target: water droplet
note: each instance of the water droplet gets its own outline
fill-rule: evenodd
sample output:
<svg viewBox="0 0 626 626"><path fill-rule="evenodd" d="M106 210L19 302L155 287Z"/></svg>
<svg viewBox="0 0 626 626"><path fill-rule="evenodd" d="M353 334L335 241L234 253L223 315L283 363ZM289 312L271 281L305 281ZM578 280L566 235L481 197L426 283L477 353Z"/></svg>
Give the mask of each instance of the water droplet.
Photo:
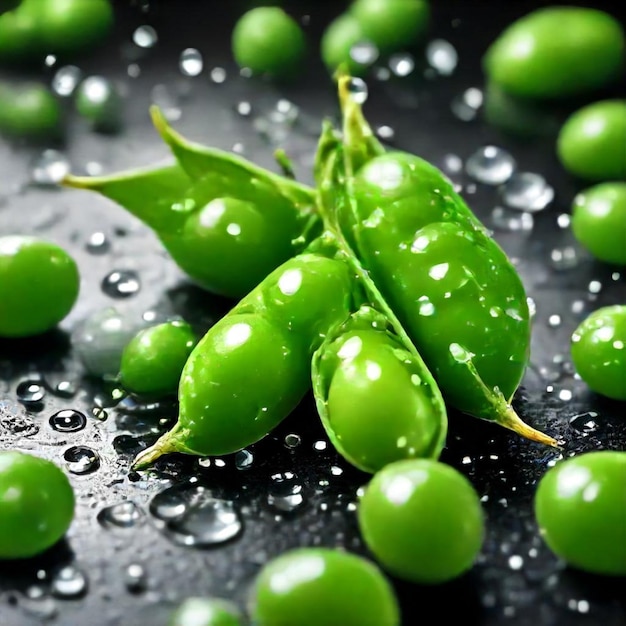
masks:
<svg viewBox="0 0 626 626"><path fill-rule="evenodd" d="M19 383L16 388L16 394L18 401L26 405L34 404L38 404L45 398L46 392L45 387L38 381L26 380Z"/></svg>
<svg viewBox="0 0 626 626"><path fill-rule="evenodd" d="M298 477L292 472L286 472L273 475L271 478L272 481L270 485L267 497L267 501L270 506L282 512L290 512L294 511L303 505L305 500L302 492L303 488L299 481Z"/></svg>
<svg viewBox="0 0 626 626"><path fill-rule="evenodd" d="M394 75L401 77L405 77L409 75L414 71L415 63L413 56L407 53L399 53L391 55L388 61L389 68Z"/></svg>
<svg viewBox="0 0 626 626"><path fill-rule="evenodd" d="M451 109L454 115L459 119L463 121L470 121L476 118L479 110L483 103L483 93L479 88L472 87L464 91L461 95L454 98L451 104Z"/></svg>
<svg viewBox="0 0 626 626"><path fill-rule="evenodd" d="M548 325L551 327L557 327L561 325L561 316L557 314L554 314L549 316L548 321Z"/></svg>
<svg viewBox="0 0 626 626"><path fill-rule="evenodd" d="M91 473L97 470L100 466L100 459L98 454L93 450L85 446L74 446L66 450L63 454L67 469L72 473L80 475Z"/></svg>
<svg viewBox="0 0 626 626"><path fill-rule="evenodd" d="M59 151L52 149L46 149L38 158L34 164L32 172L32 179L36 184L44 186L55 186L59 184L70 171L70 164L67 158Z"/></svg>
<svg viewBox="0 0 626 626"><path fill-rule="evenodd" d="M210 73L210 78L212 82L216 84L220 84L224 83L227 77L227 74L225 69L221 67L214 67Z"/></svg>
<svg viewBox="0 0 626 626"><path fill-rule="evenodd" d="M82 596L87 592L88 586L88 580L85 574L79 569L73 566L66 566L59 570L52 579L51 584L51 591L53 595L62 598L74 598Z"/></svg>
<svg viewBox="0 0 626 626"><path fill-rule="evenodd" d="M431 41L427 44L425 52L428 63L433 68L441 75L449 75L453 73L458 63L458 55L456 50L450 42L440 39L436 39Z"/></svg>
<svg viewBox="0 0 626 626"><path fill-rule="evenodd" d="M192 77L197 76L203 71L203 58L200 52L194 48L187 48L181 53L179 61L179 67L182 74Z"/></svg>
<svg viewBox="0 0 626 626"><path fill-rule="evenodd" d="M107 506L99 511L97 518L98 522L104 527L108 527L129 528L135 526L142 517L141 511L135 503L130 501L123 501Z"/></svg>
<svg viewBox="0 0 626 626"><path fill-rule="evenodd" d="M379 50L373 42L369 41L361 41L353 45L350 49L350 57L357 63L366 66L373 64L379 58Z"/></svg>
<svg viewBox="0 0 626 626"><path fill-rule="evenodd" d="M90 254L97 255L105 254L110 250L111 244L109 239L105 233L98 231L91 234L87 239L85 244L85 248Z"/></svg>
<svg viewBox="0 0 626 626"><path fill-rule="evenodd" d="M381 125L376 128L376 134L381 140L386 141L392 141L395 137L395 133L394 129L390 126L386 125Z"/></svg>
<svg viewBox="0 0 626 626"><path fill-rule="evenodd" d="M569 420L570 426L576 430L585 434L589 434L598 430L598 423L594 420L598 417L598 413L594 411L590 411L572 416Z"/></svg>
<svg viewBox="0 0 626 626"><path fill-rule="evenodd" d="M601 291L602 287L602 283L601 282L596 280L593 280L589 282L588 286L588 290L590 294L597 294Z"/></svg>
<svg viewBox="0 0 626 626"><path fill-rule="evenodd" d="M286 448L290 449L294 449L301 445L301 438L298 434L290 433L285 436L284 440L284 444Z"/></svg>
<svg viewBox="0 0 626 626"><path fill-rule="evenodd" d="M127 69L127 73L130 78L137 78L140 76L141 72L141 67L136 63L132 63L128 65Z"/></svg>
<svg viewBox="0 0 626 626"><path fill-rule="evenodd" d="M241 101L236 104L235 110L238 114L243 117L247 117L251 115L252 111L252 104L248 101Z"/></svg>
<svg viewBox="0 0 626 626"><path fill-rule="evenodd" d="M76 432L84 429L87 424L87 417L81 412L74 409L63 409L52 415L49 419L50 426L55 430L59 432Z"/></svg>
<svg viewBox="0 0 626 626"><path fill-rule="evenodd" d="M151 91L151 102L159 108L166 119L171 122L177 121L181 118L182 114L178 97L174 95L166 85L162 84L156 84Z"/></svg>
<svg viewBox="0 0 626 626"><path fill-rule="evenodd" d="M140 290L141 285L138 273L133 270L114 270L107 275L102 281L101 286L102 291L107 295L113 298L126 298L134 295Z"/></svg>
<svg viewBox="0 0 626 626"><path fill-rule="evenodd" d="M101 163L94 161L88 161L85 166L86 173L90 176L98 176L103 173L104 169Z"/></svg>
<svg viewBox="0 0 626 626"><path fill-rule="evenodd" d="M571 390L567 389L561 389L558 394L559 399L563 401L569 401L573 398L573 394Z"/></svg>
<svg viewBox="0 0 626 626"><path fill-rule="evenodd" d="M75 396L77 392L77 388L74 382L68 380L64 380L58 382L54 388L53 392L56 396L64 398L71 398Z"/></svg>
<svg viewBox="0 0 626 626"><path fill-rule="evenodd" d="M322 451L327 449L327 442L323 440L318 440L313 444L313 448L318 451Z"/></svg>
<svg viewBox="0 0 626 626"><path fill-rule="evenodd" d="M44 60L44 63L46 67L52 67L56 64L57 60L56 56L51 54L47 54Z"/></svg>
<svg viewBox="0 0 626 626"><path fill-rule="evenodd" d="M51 82L51 89L58 95L64 97L70 97L82 79L82 71L76 66L72 65L68 65L58 69Z"/></svg>
<svg viewBox="0 0 626 626"><path fill-rule="evenodd" d="M494 227L501 230L510 231L522 231L527 232L532 230L534 225L534 220L532 214L525 212L521 212L503 207L495 207L491 214L491 221Z"/></svg>
<svg viewBox="0 0 626 626"><path fill-rule="evenodd" d="M254 461L254 455L249 451L245 449L237 452L235 456L235 467L240 470L244 470L249 469L252 465Z"/></svg>
<svg viewBox="0 0 626 626"><path fill-rule="evenodd" d="M94 418L99 420L100 421L104 421L109 418L108 417L108 413L107 412L104 408L100 407L94 407L92 410L92 414Z"/></svg>
<svg viewBox="0 0 626 626"><path fill-rule="evenodd" d="M543 176L530 172L519 172L513 174L505 184L501 187L500 192L503 202L509 207L521 210L534 212L543 210L551 203L554 198L554 190L546 181Z"/></svg>
<svg viewBox="0 0 626 626"><path fill-rule="evenodd" d="M553 248L550 253L550 263L553 268L558 271L570 270L578 266L580 259L577 250L572 246L566 246L562 248Z"/></svg>
<svg viewBox="0 0 626 626"><path fill-rule="evenodd" d="M158 35L156 31L152 26L146 25L141 25L133 32L133 41L138 47L145 48L150 48L156 45L158 39Z"/></svg>
<svg viewBox="0 0 626 626"><path fill-rule="evenodd" d="M147 575L144 568L141 564L133 563L126 568L124 575L124 582L127 589L132 592L136 593L144 591L147 585Z"/></svg>
<svg viewBox="0 0 626 626"><path fill-rule="evenodd" d="M507 181L511 176L516 168L516 164L515 160L511 154L505 150L492 145L488 145L480 148L471 155L467 160L465 164L465 169L467 174L479 182L490 185L498 185Z"/></svg>
<svg viewBox="0 0 626 626"><path fill-rule="evenodd" d="M386 67L375 67L373 73L375 80L383 82L389 80L391 74L390 70Z"/></svg>
<svg viewBox="0 0 626 626"><path fill-rule="evenodd" d="M367 85L364 80L358 77L352 77L349 82L348 87L348 91L351 95L352 99L358 104L362 104L365 103L368 97L368 89Z"/></svg>

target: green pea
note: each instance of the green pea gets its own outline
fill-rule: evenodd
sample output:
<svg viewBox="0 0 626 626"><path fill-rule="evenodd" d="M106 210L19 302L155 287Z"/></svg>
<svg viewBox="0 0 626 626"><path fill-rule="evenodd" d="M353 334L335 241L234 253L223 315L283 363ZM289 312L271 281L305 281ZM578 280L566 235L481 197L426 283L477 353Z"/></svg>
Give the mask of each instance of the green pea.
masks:
<svg viewBox="0 0 626 626"><path fill-rule="evenodd" d="M235 60L240 67L245 67L257 74L264 74L274 78L291 78L301 69L307 49L306 39L302 29L295 20L281 8L264 6L252 9L243 14L236 23L232 33L232 47Z"/></svg>
<svg viewBox="0 0 626 626"><path fill-rule="evenodd" d="M26 83L19 86L0 85L0 132L20 138L47 138L59 134L61 129L62 117L60 104L49 88L43 84L35 83Z"/></svg>
<svg viewBox="0 0 626 626"><path fill-rule="evenodd" d="M611 305L599 308L582 321L572 334L570 348L573 363L577 372L590 389L601 395L618 400L626 400L626 305Z"/></svg>
<svg viewBox="0 0 626 626"><path fill-rule="evenodd" d="M80 277L76 263L65 250L55 244L32 237L15 235L0 237L0 337L25 337L40 334L53 328L69 314L78 296Z"/></svg>
<svg viewBox="0 0 626 626"><path fill-rule="evenodd" d="M15 451L0 451L0 559L19 559L32 557L43 552L59 541L65 534L73 519L75 502L73 490L68 479L61 469L52 462L33 455Z"/></svg>
<svg viewBox="0 0 626 626"><path fill-rule="evenodd" d="M123 387L132 393L149 396L160 396L176 393L183 368L193 348L198 340L191 326L185 322L174 320L143 329L127 344L122 354L119 379Z"/></svg>
<svg viewBox="0 0 626 626"><path fill-rule="evenodd" d="M472 567L483 545L485 529L485 520L479 497L469 480L454 468L438 461L425 459L412 459L391 463L375 474L365 489L357 508L359 528L366 544L381 565L393 574L403 579L422 584L437 584L456 578Z"/></svg>
<svg viewBox="0 0 626 626"><path fill-rule="evenodd" d="M168 622L168 626L244 626L243 617L240 611L232 602L216 598L190 597L183 601L172 614Z"/></svg>
<svg viewBox="0 0 626 626"><path fill-rule="evenodd" d="M626 576L626 452L603 450L584 453L561 461L547 471L540 480L534 498L534 511L541 535L550 549L570 566L592 573L614 576Z"/></svg>
<svg viewBox="0 0 626 626"><path fill-rule="evenodd" d="M574 237L597 259L607 263L619 265L626 265L626 182L605 182L586 189L577 194L573 201L571 226Z"/></svg>
<svg viewBox="0 0 626 626"><path fill-rule="evenodd" d="M89 76L76 88L75 101L76 109L80 115L90 121L95 129L104 132L113 132L119 129L121 123L122 105L122 98L114 84L101 76Z"/></svg>
<svg viewBox="0 0 626 626"><path fill-rule="evenodd" d="M321 346L313 361L313 375L315 398L324 427L336 449L349 461L360 469L373 473L391 462L407 458L438 457L443 447L447 431L446 409L438 389L426 367L404 348L397 338L376 321L383 316L373 316L365 306Z"/></svg>
<svg viewBox="0 0 626 626"><path fill-rule="evenodd" d="M357 20L366 38L373 42L381 52L386 53L414 45L423 37L430 23L430 4L424 0L355 0L349 10Z"/></svg>
<svg viewBox="0 0 626 626"><path fill-rule="evenodd" d="M257 626L385 626L399 626L400 619L398 603L391 585L377 566L365 558L338 549L320 548L296 548L284 553L264 566L257 576L251 598L251 613Z"/></svg>
<svg viewBox="0 0 626 626"><path fill-rule="evenodd" d="M0 15L0 62L21 62L31 59L40 52L37 24L35 16L19 10L12 10Z"/></svg>
<svg viewBox="0 0 626 626"><path fill-rule="evenodd" d="M522 97L539 98L562 98L593 91L610 83L619 76L623 66L625 46L624 31L618 20L607 13L593 8L565 6L548 6L532 11L509 25L488 48L483 58L484 70L490 80L496 83L506 91Z"/></svg>
<svg viewBox="0 0 626 626"><path fill-rule="evenodd" d="M352 76L360 76L365 74L370 65L358 62L351 53L355 45L368 42L357 19L351 13L345 13L340 15L328 24L322 35L320 47L322 58L328 70L332 73L342 65Z"/></svg>
<svg viewBox="0 0 626 626"><path fill-rule="evenodd" d="M575 112L566 120L561 129L557 141L557 153L563 167L570 173L583 179L599 181L617 179L622 180L626 179L626 109L626 100L602 100L585 106Z"/></svg>

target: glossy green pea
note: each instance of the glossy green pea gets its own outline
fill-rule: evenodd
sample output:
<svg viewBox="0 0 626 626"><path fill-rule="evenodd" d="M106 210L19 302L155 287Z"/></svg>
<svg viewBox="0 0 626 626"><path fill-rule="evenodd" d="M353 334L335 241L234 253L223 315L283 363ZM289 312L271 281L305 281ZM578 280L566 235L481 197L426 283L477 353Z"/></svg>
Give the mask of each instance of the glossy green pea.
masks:
<svg viewBox="0 0 626 626"><path fill-rule="evenodd" d="M16 87L5 85L0 85L0 131L11 136L29 138L49 137L59 134L61 129L62 117L60 104L48 87L38 83L27 83Z"/></svg>
<svg viewBox="0 0 626 626"><path fill-rule="evenodd" d="M611 305L599 308L582 321L572 334L570 348L573 363L577 372L591 390L604 396L618 400L626 400L626 305Z"/></svg>
<svg viewBox="0 0 626 626"><path fill-rule="evenodd" d="M626 100L601 100L585 106L572 114L564 123L557 138L557 153L561 163L566 170L574 175L587 180L622 180L626 179L626 109Z"/></svg>
<svg viewBox="0 0 626 626"><path fill-rule="evenodd" d="M8 62L12 63L28 60L35 56L39 51L37 31L37 21L35 16L19 10L14 9L0 15L0 62Z"/></svg>
<svg viewBox="0 0 626 626"><path fill-rule="evenodd" d="M239 450L261 439L288 415L300 401L310 385L310 358L330 328L347 318L351 304L352 278L344 262L312 254L303 254L289 260L275 270L235 307L212 327L194 348L182 372L178 394L179 402L179 418L173 429L161 437L152 448L140 453L133 465L138 468L147 466L162 454L176 452L209 456L228 454Z"/></svg>
<svg viewBox="0 0 626 626"><path fill-rule="evenodd" d="M444 402L434 381L425 366L406 350L397 338L382 326L377 328L376 317L368 316L367 307L359 310L364 322L359 323L358 314L322 344L313 361L313 378L316 403L325 429L334 446L347 460L360 469L373 473L390 463L404 458L438 457L444 445L447 431L447 420Z"/></svg>
<svg viewBox="0 0 626 626"><path fill-rule="evenodd" d="M607 263L619 265L626 265L626 182L604 182L586 189L577 194L573 201L571 225L574 236L597 259Z"/></svg>
<svg viewBox="0 0 626 626"><path fill-rule="evenodd" d="M386 53L415 45L423 37L430 23L430 4L424 0L355 0L348 11L357 19L365 38L373 42L381 52Z"/></svg>
<svg viewBox="0 0 626 626"><path fill-rule="evenodd" d="M300 70L304 60L307 48L306 40L302 29L297 22L279 7L262 6L248 11L239 18L232 32L232 47L235 60L239 66L249 68L253 73L266 75L276 78L291 78Z"/></svg>
<svg viewBox="0 0 626 626"><path fill-rule="evenodd" d="M18 338L40 334L53 328L69 314L79 294L80 277L76 263L65 250L55 244L32 237L14 235L0 237L0 337Z"/></svg>
<svg viewBox="0 0 626 626"><path fill-rule="evenodd" d="M485 533L485 519L478 494L465 476L449 465L434 460L415 459L394 462L374 475L359 501L357 511L359 527L364 541L382 567L400 578L423 584L438 584L454 579L472 567L482 547Z"/></svg>
<svg viewBox="0 0 626 626"><path fill-rule="evenodd" d="M236 606L232 602L216 598L190 597L183 601L172 614L168 622L168 626L243 626L244 623L242 614Z"/></svg>
<svg viewBox="0 0 626 626"><path fill-rule="evenodd" d="M592 573L614 576L626 576L626 471L626 452L604 450L584 453L561 461L547 471L540 480L534 498L534 511L541 535L550 549L570 566Z"/></svg>
<svg viewBox="0 0 626 626"><path fill-rule="evenodd" d="M398 603L391 585L379 568L372 562L362 557L338 549L322 548L296 548L282 554L265 565L257 576L251 597L251 614L257 626L367 626L400 626L400 617Z"/></svg>
<svg viewBox="0 0 626 626"><path fill-rule="evenodd" d="M538 98L563 98L592 91L608 84L618 77L623 67L625 47L624 31L618 20L605 12L586 7L548 6L533 11L509 25L489 47L483 59L483 66L488 78L510 93L523 97Z"/></svg>
<svg viewBox="0 0 626 626"><path fill-rule="evenodd" d="M120 382L125 389L138 395L161 396L176 393L182 371L187 360L198 340L191 326L185 322L174 320L143 329L127 344L122 354L119 378Z"/></svg>
<svg viewBox="0 0 626 626"><path fill-rule="evenodd" d="M341 66L347 70L351 75L358 76L364 75L371 64L361 63L356 60L351 52L356 45L368 41L357 19L351 13L345 13L338 16L327 25L321 38L320 47L322 59L331 74Z"/></svg>
<svg viewBox="0 0 626 626"><path fill-rule="evenodd" d="M59 541L65 534L73 519L75 502L73 490L66 476L60 468L50 461L28 454L16 451L0 451L0 559L19 559L32 557L43 552Z"/></svg>

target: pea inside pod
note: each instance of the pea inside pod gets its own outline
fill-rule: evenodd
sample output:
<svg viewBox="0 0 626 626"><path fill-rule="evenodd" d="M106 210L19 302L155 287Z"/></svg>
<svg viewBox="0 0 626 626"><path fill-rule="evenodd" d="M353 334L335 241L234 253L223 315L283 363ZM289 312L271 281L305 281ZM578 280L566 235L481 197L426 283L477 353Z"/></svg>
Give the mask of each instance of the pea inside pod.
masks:
<svg viewBox="0 0 626 626"><path fill-rule="evenodd" d="M368 306L364 306L333 334L329 336L314 355L312 371L313 387L317 407L325 429L336 449L351 463L362 470L373 473L390 463L401 459L425 457L438 458L444 445L447 431L447 421L445 405L434 379L421 360L407 350L389 328L386 319Z"/></svg>

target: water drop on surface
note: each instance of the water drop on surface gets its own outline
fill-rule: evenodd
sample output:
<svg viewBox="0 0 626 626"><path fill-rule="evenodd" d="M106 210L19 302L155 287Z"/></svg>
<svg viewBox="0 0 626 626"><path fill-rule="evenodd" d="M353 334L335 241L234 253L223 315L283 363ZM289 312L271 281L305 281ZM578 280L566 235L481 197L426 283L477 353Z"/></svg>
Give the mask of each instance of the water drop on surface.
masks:
<svg viewBox="0 0 626 626"><path fill-rule="evenodd" d="M138 273L133 270L114 270L107 275L102 281L101 286L102 291L107 295L113 298L125 298L130 297L139 292L141 285Z"/></svg>
<svg viewBox="0 0 626 626"><path fill-rule="evenodd" d="M84 429L87 423L87 418L82 412L72 409L64 409L53 414L49 419L50 426L55 430L59 432L76 432Z"/></svg>
<svg viewBox="0 0 626 626"><path fill-rule="evenodd" d="M407 53L399 53L391 55L388 61L389 68L394 75L401 77L405 77L409 75L414 71L415 65L414 57Z"/></svg>
<svg viewBox="0 0 626 626"><path fill-rule="evenodd" d="M142 513L138 506L133 502L129 500L120 502L107 506L100 510L97 516L98 522L105 528L115 527L120 528L129 528L134 526L142 519Z"/></svg>
<svg viewBox="0 0 626 626"><path fill-rule="evenodd" d="M247 117L251 115L252 111L252 104L248 101L241 101L236 104L235 109L238 114L243 117Z"/></svg>
<svg viewBox="0 0 626 626"><path fill-rule="evenodd" d="M141 67L136 63L132 63L128 65L127 69L127 73L130 78L137 78L140 76L141 72Z"/></svg>
<svg viewBox="0 0 626 626"><path fill-rule="evenodd" d="M58 95L64 97L68 97L72 95L82 78L82 71L76 66L72 65L68 65L58 69L53 78L51 84L52 90Z"/></svg>
<svg viewBox="0 0 626 626"><path fill-rule="evenodd" d="M427 44L425 52L428 63L433 68L441 75L451 75L456 68L458 61L458 55L456 50L450 42L440 39L436 39L431 41Z"/></svg>
<svg viewBox="0 0 626 626"><path fill-rule="evenodd" d="M554 198L554 190L546 181L543 176L530 172L518 172L511 175L508 181L501 187L500 192L503 202L509 207L525 211L535 212L543 210L551 203Z"/></svg>
<svg viewBox="0 0 626 626"><path fill-rule="evenodd" d="M124 574L124 580L126 588L131 592L136 593L144 591L147 585L147 576L144 567L139 564L136 563L128 565Z"/></svg>
<svg viewBox="0 0 626 626"><path fill-rule="evenodd" d="M454 98L451 103L451 109L453 114L459 119L463 121L470 121L476 118L479 110L483 103L483 92L477 88L474 87L466 89L461 95Z"/></svg>
<svg viewBox="0 0 626 626"><path fill-rule="evenodd" d="M284 440L284 444L286 448L290 449L294 449L298 447L301 443L301 438L298 434L290 433L285 436Z"/></svg>
<svg viewBox="0 0 626 626"><path fill-rule="evenodd" d="M534 220L532 214L525 212L521 212L503 207L495 207L491 214L491 222L496 229L507 231L518 231L527 232L532 230L534 226Z"/></svg>
<svg viewBox="0 0 626 626"><path fill-rule="evenodd" d="M210 78L212 82L216 84L220 84L224 83L227 77L227 74L225 69L221 67L214 67L210 73Z"/></svg>
<svg viewBox="0 0 626 626"><path fill-rule="evenodd" d="M39 157L34 164L32 172L32 178L35 183L42 186L57 186L70 171L70 164L67 158L59 151L52 149L46 149Z"/></svg>
<svg viewBox="0 0 626 626"><path fill-rule="evenodd" d="M598 430L598 423L594 420L598 417L598 413L594 411L590 411L572 416L569 420L569 425L574 429L584 434L588 434Z"/></svg>
<svg viewBox="0 0 626 626"><path fill-rule="evenodd" d="M73 566L66 566L59 570L54 576L51 582L51 590L52 594L60 598L64 598L68 599L80 597L86 593L88 588L88 581L86 575L79 569Z"/></svg>
<svg viewBox="0 0 626 626"><path fill-rule="evenodd" d="M158 39L158 35L156 31L152 26L146 25L141 25L133 32L133 41L139 48L150 48L156 45Z"/></svg>
<svg viewBox="0 0 626 626"><path fill-rule="evenodd" d="M550 253L550 263L554 270L561 271L568 270L578 267L580 260L577 250L572 246L564 246L566 247L552 249Z"/></svg>
<svg viewBox="0 0 626 626"><path fill-rule="evenodd" d="M74 446L66 450L63 455L68 471L75 474L80 475L88 474L96 471L100 466L100 459L98 454L93 450L85 446Z"/></svg>
<svg viewBox="0 0 626 626"><path fill-rule="evenodd" d="M252 465L254 461L254 456L249 450L243 449L236 453L235 458L235 467L240 470L245 470L249 469Z"/></svg>
<svg viewBox="0 0 626 626"><path fill-rule="evenodd" d="M516 164L515 160L511 154L505 150L492 145L488 145L480 148L476 151L466 160L465 167L466 173L480 183L491 185L498 185L507 181L511 176L516 168Z"/></svg>
<svg viewBox="0 0 626 626"><path fill-rule="evenodd" d="M72 381L64 380L59 382L58 382L54 388L53 393L57 396L64 398L71 398L75 396L77 392L77 387Z"/></svg>
<svg viewBox="0 0 626 626"><path fill-rule="evenodd" d="M110 250L111 244L109 239L105 233L97 231L90 235L85 243L85 250L91 254L96 255L106 254Z"/></svg>
<svg viewBox="0 0 626 626"><path fill-rule="evenodd" d="M386 125L381 125L376 128L376 134L381 140L386 141L392 141L395 137L395 133L394 129L390 126Z"/></svg>
<svg viewBox="0 0 626 626"><path fill-rule="evenodd" d="M202 55L196 48L187 48L180 54L179 65L180 70L183 75L193 77L197 76L202 72L204 64Z"/></svg>
<svg viewBox="0 0 626 626"><path fill-rule="evenodd" d="M363 79L356 77L352 77L348 84L348 92L350 93L352 98L357 104L361 104L365 103L368 97L368 89L367 85Z"/></svg>
<svg viewBox="0 0 626 626"><path fill-rule="evenodd" d="M292 512L301 507L305 501L302 492L302 486L297 476L291 472L276 474L272 476L272 481L269 487L267 498L268 505L281 512Z"/></svg>
<svg viewBox="0 0 626 626"><path fill-rule="evenodd" d="M35 404L39 403L45 398L46 392L45 387L38 381L25 380L18 384L16 388L16 394L18 401L26 405Z"/></svg>
<svg viewBox="0 0 626 626"><path fill-rule="evenodd" d="M379 58L379 50L373 42L369 41L361 41L353 45L350 49L350 56L352 60L361 65L368 66L374 63Z"/></svg>

